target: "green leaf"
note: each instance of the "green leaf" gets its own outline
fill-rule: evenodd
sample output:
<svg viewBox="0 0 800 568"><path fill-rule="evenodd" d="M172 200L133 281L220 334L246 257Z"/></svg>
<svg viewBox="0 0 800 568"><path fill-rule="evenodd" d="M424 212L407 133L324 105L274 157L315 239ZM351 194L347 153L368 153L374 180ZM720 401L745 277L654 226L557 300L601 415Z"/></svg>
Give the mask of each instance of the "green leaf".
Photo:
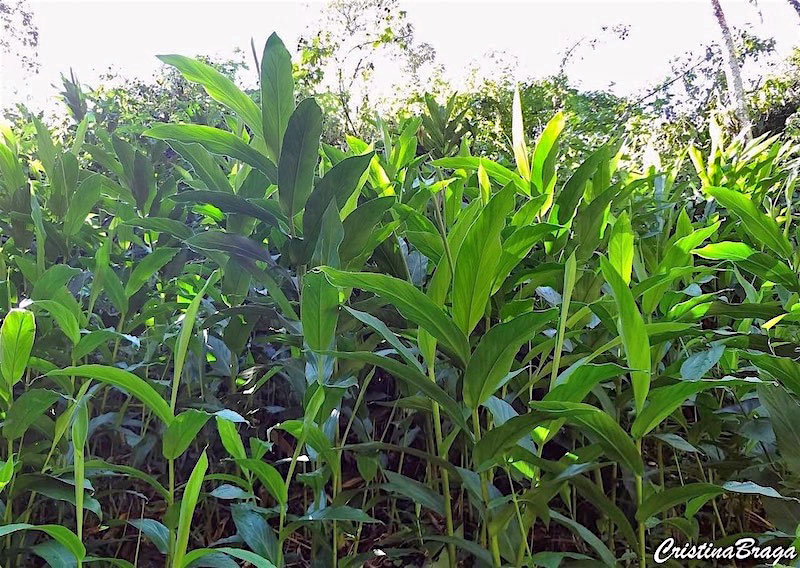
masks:
<svg viewBox="0 0 800 568"><path fill-rule="evenodd" d="M682 379L688 381L695 381L704 377L707 372L713 368L722 357L725 351L725 345L719 344L713 346L709 349L693 354L686 359L681 366L680 373Z"/></svg>
<svg viewBox="0 0 800 568"><path fill-rule="evenodd" d="M711 260L728 260L733 262L742 269L767 281L774 282L794 291L800 291L800 284L794 271L785 263L767 254L755 251L746 243L724 241L717 243L710 244L702 248L693 250L693 254Z"/></svg>
<svg viewBox="0 0 800 568"><path fill-rule="evenodd" d="M14 523L0 526L0 538L21 530L34 530L46 533L68 549L74 555L77 560L82 560L85 556L86 552L84 546L78 537L68 529L59 525L34 525L26 523Z"/></svg>
<svg viewBox="0 0 800 568"><path fill-rule="evenodd" d="M619 313L619 329L629 366L632 370L631 375L636 409L637 413L642 410L650 385L650 349L649 340L641 314L638 309L628 286L616 270L605 257L600 257L600 263L602 272L612 291Z"/></svg>
<svg viewBox="0 0 800 568"><path fill-rule="evenodd" d="M481 338L469 361L465 371L463 383L463 396L465 404L472 410L476 409L493 395L502 384L509 372L516 355L522 345L530 340L548 323L556 317L557 311L555 309L542 312L532 312L521 315L507 322L495 325Z"/></svg>
<svg viewBox="0 0 800 568"><path fill-rule="evenodd" d="M278 185L279 199L284 211L289 219L304 208L311 192L319 151L319 145L322 128L322 112L313 97L302 101L290 116L283 140L278 167Z"/></svg>
<svg viewBox="0 0 800 568"><path fill-rule="evenodd" d="M245 561L251 564L256 568L276 568L274 564L268 560L250 551L241 549L226 547L221 547L217 548L203 548L193 550L187 554L183 560L183 564L178 568L187 568L195 562L207 556L220 554L225 554Z"/></svg>
<svg viewBox="0 0 800 568"><path fill-rule="evenodd" d="M173 140L169 141L170 146L184 158L190 164L195 176L201 180L209 190L214 190L221 193L232 194L233 190L227 177L220 166L218 159L202 146L196 143L186 144ZM178 196L172 196L173 199Z"/></svg>
<svg viewBox="0 0 800 568"><path fill-rule="evenodd" d="M189 409L178 414L165 430L162 439L162 453L166 459L177 459L186 450L209 419L211 415L203 411L193 409Z"/></svg>
<svg viewBox="0 0 800 568"><path fill-rule="evenodd" d="M501 255L495 273L494 282L492 288L492 294L496 293L505 282L507 278L522 259L526 257L534 245L559 228L560 226L546 223L539 223L532 225L525 225L516 230L503 242Z"/></svg>
<svg viewBox="0 0 800 568"><path fill-rule="evenodd" d="M237 430L236 425L233 421L229 420L223 416L217 415L215 419L219 436L223 446L231 457L235 459L246 459L246 451L240 435Z"/></svg>
<svg viewBox="0 0 800 568"><path fill-rule="evenodd" d="M552 401L534 401L529 404L536 410L546 414L553 418L563 418L567 423L575 425L587 432L587 435L601 445L609 456L623 464L637 475L643 475L643 466L642 459L632 440L610 415L597 408L587 404Z"/></svg>
<svg viewBox="0 0 800 568"><path fill-rule="evenodd" d="M136 218L124 222L123 225L136 227L168 234L180 240L188 240L194 233L191 228L184 223L173 219L156 217L148 217L146 218Z"/></svg>
<svg viewBox="0 0 800 568"><path fill-rule="evenodd" d="M493 196L478 218L470 228L455 260L453 283L453 305L452 309L453 319L465 335L469 335L484 315L502 250L500 235L505 225L505 219L514 206L514 198L513 187L509 185Z"/></svg>
<svg viewBox="0 0 800 568"><path fill-rule="evenodd" d="M177 253L179 249L175 248L161 247L137 261L125 285L125 294L129 298L135 294L147 281L170 261Z"/></svg>
<svg viewBox="0 0 800 568"><path fill-rule="evenodd" d="M170 415L172 415L176 406L179 387L183 368L189 343L193 334L195 321L200 304L209 286L215 284L219 277L219 272L215 270L205 282L202 287L192 300L186 310L181 324L181 328L176 341L173 356L174 361L173 370L173 376L170 400Z"/></svg>
<svg viewBox="0 0 800 568"><path fill-rule="evenodd" d="M262 134L261 113L252 99L243 92L227 77L206 63L180 55L157 55L162 62L177 68L187 81L200 84L211 98L227 107L240 116L245 123L257 134Z"/></svg>
<svg viewBox="0 0 800 568"><path fill-rule="evenodd" d="M648 398L647 406L639 412L631 428L631 434L636 439L641 438L656 427L674 411L684 403L688 397L715 387L732 386L738 384L736 380L724 380L706 380L684 381L668 386L653 390Z"/></svg>
<svg viewBox="0 0 800 568"><path fill-rule="evenodd" d="M431 165L446 168L456 169L477 170L481 165L485 169L486 173L493 179L503 186L513 182L517 191L523 194L529 194L529 188L528 183L517 173L497 163L485 158L475 157L460 156L437 159L432 162Z"/></svg>
<svg viewBox="0 0 800 568"><path fill-rule="evenodd" d="M550 120L540 135L535 146L531 168L531 181L541 194L552 194L555 181L555 163L558 152L558 140L566 122L564 115L559 111ZM546 204L545 212L550 205Z"/></svg>
<svg viewBox="0 0 800 568"><path fill-rule="evenodd" d="M281 153L281 147L290 117L295 108L294 101L294 84L290 54L277 34L273 33L269 37L264 48L260 65L260 81L263 128L263 134L269 153L273 160L277 161Z"/></svg>
<svg viewBox="0 0 800 568"><path fill-rule="evenodd" d="M469 355L469 346L466 336L434 302L410 283L384 274L350 272L340 271L327 266L320 269L325 273L332 284L341 287L359 288L373 293L390 303L405 317L424 329L443 344L457 359L460 364L465 365Z"/></svg>
<svg viewBox="0 0 800 568"><path fill-rule="evenodd" d="M169 546L169 531L167 527L157 520L151 519L144 518L129 520L126 522L136 528L150 540L156 547L161 554L167 554Z"/></svg>
<svg viewBox="0 0 800 568"><path fill-rule="evenodd" d="M547 418L540 413L530 412L525 414L512 417L501 425L493 427L485 432L481 439L475 446L473 452L473 459L477 469L481 469L488 463L493 463L500 456L514 447L523 436L529 436L535 427L545 422Z"/></svg>
<svg viewBox="0 0 800 568"><path fill-rule="evenodd" d="M654 493L644 500L637 510L636 515L637 520L643 521L660 513L678 505L699 497L712 498L725 492L721 487L713 484L705 483L692 483L690 484L666 489L660 492Z"/></svg>
<svg viewBox="0 0 800 568"><path fill-rule="evenodd" d="M609 262L623 279L626 284L630 284L633 261L633 249L634 235L627 212L623 211L617 218L610 235L609 240Z"/></svg>
<svg viewBox="0 0 800 568"><path fill-rule="evenodd" d="M275 264L266 247L252 239L239 235L222 231L210 230L196 234L186 241L187 246L195 250L202 251L222 252L247 262L261 261L271 265Z"/></svg>
<svg viewBox="0 0 800 568"><path fill-rule="evenodd" d="M774 385L764 384L757 387L759 400L769 413L770 423L775 434L780 454L783 459L790 468L795 471L800 467L800 432L797 427L800 416L800 404L782 388Z"/></svg>
<svg viewBox="0 0 800 568"><path fill-rule="evenodd" d="M71 236L76 235L84 223L88 215L99 199L107 178L99 174L93 174L83 180L70 200L64 220L64 234Z"/></svg>
<svg viewBox="0 0 800 568"><path fill-rule="evenodd" d="M586 357L578 361L565 370L557 377L554 387L544 397L544 401L581 402L598 383L617 377L627 372L627 369L613 363L595 364L586 364Z"/></svg>
<svg viewBox="0 0 800 568"><path fill-rule="evenodd" d="M0 371L6 384L4 391L10 395L11 389L22 377L25 371L34 340L36 326L33 313L27 310L15 308L10 310L4 319L0 331Z"/></svg>
<svg viewBox="0 0 800 568"><path fill-rule="evenodd" d="M371 160L374 154L370 153L346 158L334 165L317 183L307 201L303 217L303 235L306 245L306 257L309 259L317 245L317 241L322 227L320 221L331 202L335 202L337 211L343 211L345 205L353 196L357 197L357 192L363 181Z"/></svg>
<svg viewBox="0 0 800 568"><path fill-rule="evenodd" d="M529 160L529 152L526 144L524 126L519 89L517 86L514 92L512 103L512 143L513 151L518 172L523 179L530 180L531 174Z"/></svg>
<svg viewBox="0 0 800 568"><path fill-rule="evenodd" d="M288 502L288 488L280 473L272 466L263 461L250 458L236 458L236 463L255 474L264 487L281 506L285 506Z"/></svg>
<svg viewBox="0 0 800 568"><path fill-rule="evenodd" d="M168 425L173 421L173 415L167 402L149 384L139 377L127 371L118 368L96 364L67 367L59 370L50 371L46 376L78 376L90 378L119 388L136 398L144 404L161 420Z"/></svg>
<svg viewBox="0 0 800 568"><path fill-rule="evenodd" d="M389 492L395 493L404 498L410 499L414 503L421 505L431 510L440 515L444 515L444 498L429 487L417 481L397 473L385 469L383 473L389 481L381 486Z"/></svg>
<svg viewBox="0 0 800 568"><path fill-rule="evenodd" d="M164 140L174 140L188 144L197 143L213 154L228 156L248 164L261 171L269 181L274 183L277 179L277 173L275 165L265 156L246 143L240 138L229 132L209 126L192 124L157 124L143 133L144 136Z"/></svg>
<svg viewBox="0 0 800 568"><path fill-rule="evenodd" d="M183 191L171 197L175 202L209 203L226 213L232 213L250 216L271 225L277 225L282 214L278 211L271 211L254 200L249 200L241 196L219 191L199 190ZM272 199L261 202L275 204Z"/></svg>
<svg viewBox="0 0 800 568"><path fill-rule="evenodd" d="M710 187L705 190L731 212L735 214L741 221L740 227L752 238L754 243L762 243L784 259L790 259L793 255L793 247L774 219L762 212L750 198L741 192L718 187Z"/></svg>
<svg viewBox="0 0 800 568"><path fill-rule="evenodd" d="M303 335L307 345L313 351L319 351L331 349L335 342L335 334L338 316L339 296L338 289L330 283L322 272L316 271L305 274L303 281L303 286L301 298L301 321L303 329Z"/></svg>
<svg viewBox="0 0 800 568"><path fill-rule="evenodd" d="M3 436L8 440L14 440L23 436L29 427L37 421L40 416L61 398L60 394L53 391L42 389L31 389L26 391L15 400L8 411L3 426Z"/></svg>
<svg viewBox="0 0 800 568"><path fill-rule="evenodd" d="M368 352L339 352L328 352L337 358L355 360L383 368L390 373L397 379L401 380L422 393L432 400L436 401L449 417L466 432L469 432L460 406L444 390L415 368L401 363L388 357Z"/></svg>
<svg viewBox="0 0 800 568"><path fill-rule="evenodd" d="M770 354L739 351L740 355L751 362L759 369L777 380L786 388L795 394L796 396L800 396L800 364L787 357L780 357Z"/></svg>
<svg viewBox="0 0 800 568"><path fill-rule="evenodd" d="M595 550L600 558L606 566L612 567L618 564L614 555L597 536L583 525L572 519L554 510L550 510L549 514L551 519L567 527L578 535L582 541Z"/></svg>
<svg viewBox="0 0 800 568"><path fill-rule="evenodd" d="M173 566L184 566L184 559L188 545L189 533L195 509L200 493L202 484L208 465L208 460L205 449L193 468L188 481L184 489L181 501L173 560Z"/></svg>
<svg viewBox="0 0 800 568"><path fill-rule="evenodd" d="M35 308L39 308L48 312L56 322L58 326L71 342L73 345L77 345L81 338L79 325L73 313L65 306L54 300L36 300L30 303Z"/></svg>
<svg viewBox="0 0 800 568"><path fill-rule="evenodd" d="M400 340L382 321L368 313L359 311L346 306L343 308L354 317L366 325L370 326L380 334L403 358L406 362L415 367L420 373L424 373L424 369L419 361L412 351L403 344Z"/></svg>

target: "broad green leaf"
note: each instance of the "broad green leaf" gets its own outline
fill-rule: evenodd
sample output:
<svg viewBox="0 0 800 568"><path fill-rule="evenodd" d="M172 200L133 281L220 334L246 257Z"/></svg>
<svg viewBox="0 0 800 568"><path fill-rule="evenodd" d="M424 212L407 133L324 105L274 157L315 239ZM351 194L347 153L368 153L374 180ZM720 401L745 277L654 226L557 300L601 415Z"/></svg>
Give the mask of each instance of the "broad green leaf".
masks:
<svg viewBox="0 0 800 568"><path fill-rule="evenodd" d="M246 124L257 134L262 134L261 113L252 99L243 92L227 77L206 63L180 55L158 55L159 60L167 64L176 67L188 81L200 84L211 98L227 107L239 115Z"/></svg>
<svg viewBox="0 0 800 568"><path fill-rule="evenodd" d="M355 360L383 368L395 377L421 392L432 400L437 402L449 417L466 432L469 432L460 406L444 390L415 368L401 363L388 357L368 352L329 352L337 358Z"/></svg>
<svg viewBox="0 0 800 568"><path fill-rule="evenodd" d="M25 371L33 344L36 326L33 313L27 310L14 308L6 315L0 328L0 370L5 383L4 391L10 395L12 387L21 379Z"/></svg>
<svg viewBox="0 0 800 568"><path fill-rule="evenodd" d="M187 568L195 562L212 555L223 554L245 561L257 568L276 568L274 564L268 560L250 551L238 548L224 547L206 548L196 549L186 554L182 564L175 568Z"/></svg>
<svg viewBox="0 0 800 568"><path fill-rule="evenodd" d="M519 174L525 180L530 180L531 174L529 160L529 153L525 139L525 134L519 88L515 87L512 104L512 143L515 160Z"/></svg>
<svg viewBox="0 0 800 568"><path fill-rule="evenodd" d="M266 208L268 204L276 204L271 200L260 200L265 206L254 200L249 200L239 195L220 191L198 190L185 191L173 196L173 200L177 202L202 203L210 203L225 213L231 213L249 216L271 225L276 225L282 217L280 211L271 211Z"/></svg>
<svg viewBox="0 0 800 568"><path fill-rule="evenodd" d="M731 261L744 270L761 278L784 286L792 291L800 291L800 283L796 274L786 263L767 254L756 251L746 244L738 242L723 241L718 243L714 243L692 251L696 255L711 260L727 260Z"/></svg>
<svg viewBox="0 0 800 568"><path fill-rule="evenodd" d="M166 459L176 459L181 456L184 452L194 440L199 432L209 419L211 415L203 411L193 409L189 409L178 414L165 430L162 439L162 453Z"/></svg>
<svg viewBox="0 0 800 568"><path fill-rule="evenodd" d="M465 404L474 411L495 393L508 375L515 357L521 346L530 340L547 324L554 320L557 313L556 309L542 312L532 312L518 316L510 321L493 326L481 339L470 358L465 371L463 382L463 396Z"/></svg>
<svg viewBox="0 0 800 568"><path fill-rule="evenodd" d="M712 498L723 493L722 487L713 484L705 483L689 483L691 484L666 489L653 494L644 500L637 510L636 515L637 520L643 521L671 508L699 497Z"/></svg>
<svg viewBox="0 0 800 568"><path fill-rule="evenodd" d="M759 370L764 371L777 380L786 388L797 396L800 396L800 364L787 357L780 357L764 353L759 353L744 351L738 351L740 355L755 365Z"/></svg>
<svg viewBox="0 0 800 568"><path fill-rule="evenodd" d="M531 166L531 181L540 193L552 195L555 182L555 164L558 152L558 141L566 122L564 115L559 111L550 120L540 135L535 146ZM549 203L545 202L544 212L546 212L552 202L552 197Z"/></svg>
<svg viewBox="0 0 800 568"><path fill-rule="evenodd" d="M167 554L169 546L169 531L167 527L157 520L153 519L141 518L143 519L131 519L126 522L136 528L149 539L161 554Z"/></svg>
<svg viewBox="0 0 800 568"><path fill-rule="evenodd" d="M594 386L604 381L617 377L626 373L627 369L613 363L595 364L590 364L583 358L564 370L557 378L554 386L544 397L544 401L581 402L589 394Z"/></svg>
<svg viewBox="0 0 800 568"><path fill-rule="evenodd" d="M180 509L177 528L177 532L173 558L173 567L183 567L187 549L190 529L196 506L199 497L204 476L208 466L208 458L205 450L204 450L193 468L188 481L184 489L180 504Z"/></svg>
<svg viewBox="0 0 800 568"><path fill-rule="evenodd" d="M582 541L595 550L602 561L607 566L611 567L619 565L614 555L602 541L594 533L584 526L571 518L551 509L549 513L551 519L567 527L575 533Z"/></svg>
<svg viewBox="0 0 800 568"><path fill-rule="evenodd" d="M441 495L433 491L430 487L415 480L394 472L385 469L383 473L389 481L386 483L382 484L383 489L396 494L413 502L429 509L440 515L444 515L444 499Z"/></svg>
<svg viewBox="0 0 800 568"><path fill-rule="evenodd" d="M169 141L170 146L184 158L190 164L195 176L201 180L209 190L230 194L234 192L227 177L220 166L218 159L201 145L196 143L187 144L174 140Z"/></svg>
<svg viewBox="0 0 800 568"><path fill-rule="evenodd" d="M609 456L619 461L637 475L642 475L643 471L642 459L632 440L610 415L595 407L582 403L573 403L553 401L534 401L529 404L536 410L553 418L563 418L567 423L575 425L587 433L589 437L601 445Z"/></svg>
<svg viewBox="0 0 800 568"><path fill-rule="evenodd" d="M306 203L303 218L303 237L306 244L306 258L310 257L316 247L318 238L322 227L320 221L331 202L335 202L337 210L341 211L353 196L357 196L366 174L370 162L374 154L370 152L364 155L347 157L332 167L316 184Z"/></svg>
<svg viewBox="0 0 800 568"><path fill-rule="evenodd" d="M432 161L432 165L445 168L457 169L476 170L482 165L489 177L493 179L503 186L513 182L517 191L524 194L529 194L530 189L528 183L517 173L495 162L485 158L465 156L442 158Z"/></svg>
<svg viewBox="0 0 800 568"><path fill-rule="evenodd" d="M209 286L215 284L219 276L219 272L215 271L206 281L203 286L191 301L185 312L181 324L181 328L176 341L173 356L174 361L173 370L173 376L170 403L170 415L172 415L176 406L178 393L182 372L188 349L189 342L194 332L194 326L198 310L201 302Z"/></svg>
<svg viewBox="0 0 800 568"><path fill-rule="evenodd" d="M129 298L135 294L147 281L170 261L177 253L179 249L175 248L162 247L155 250L140 260L136 262L132 271L125 285L125 294Z"/></svg>
<svg viewBox="0 0 800 568"><path fill-rule="evenodd" d="M278 503L283 506L288 503L288 489L284 480L280 473L272 466L263 461L250 458L238 458L234 461L239 465L254 473L262 484Z"/></svg>
<svg viewBox="0 0 800 568"><path fill-rule="evenodd" d="M351 315L366 325L370 326L382 336L403 358L406 362L415 367L420 373L424 373L424 369L419 361L412 351L403 344L400 340L382 321L368 313L356 310L346 306L343 308Z"/></svg>
<svg viewBox="0 0 800 568"><path fill-rule="evenodd" d="M181 240L188 240L194 233L191 228L184 223L173 219L156 217L148 217L146 218L137 218L126 221L122 224L130 226L139 227L147 230L151 230L171 235Z"/></svg>
<svg viewBox="0 0 800 568"><path fill-rule="evenodd" d="M229 420L223 416L217 415L215 419L219 436L223 446L231 457L235 459L244 459L247 457L245 448L240 435L237 430L236 425L233 421Z"/></svg>
<svg viewBox="0 0 800 568"><path fill-rule="evenodd" d="M605 257L600 257L600 264L603 275L610 287L616 303L619 314L619 330L629 366L632 370L631 375L636 409L637 413L642 410L650 385L650 349L649 340L642 317L636 305L631 292L628 286L616 270Z"/></svg>
<svg viewBox="0 0 800 568"><path fill-rule="evenodd" d="M273 183L277 180L277 171L274 163L240 138L229 132L209 126L192 124L158 124L145 131L143 135L162 140L174 140L188 144L197 143L213 154L228 156L248 164L259 170Z"/></svg>
<svg viewBox="0 0 800 568"><path fill-rule="evenodd" d="M273 33L269 37L263 50L260 68L261 109L264 139L271 157L276 163L281 153L281 147L290 117L295 108L294 99L294 84L290 54L277 34Z"/></svg>
<svg viewBox="0 0 800 568"><path fill-rule="evenodd" d="M680 369L681 379L688 381L695 381L704 377L707 372L713 368L722 357L725 351L725 346L722 344L712 346L710 349L690 355L682 364Z"/></svg>
<svg viewBox="0 0 800 568"><path fill-rule="evenodd" d="M453 319L465 335L469 335L484 315L499 261L502 252L500 234L505 225L505 219L512 209L514 204L513 186L508 185L494 196L468 231L455 262L453 282Z"/></svg>
<svg viewBox="0 0 800 568"><path fill-rule="evenodd" d="M21 437L31 425L35 423L42 414L61 398L60 394L53 391L42 389L30 389L21 394L12 404L7 413L3 426L3 437L10 441Z"/></svg>
<svg viewBox="0 0 800 568"><path fill-rule="evenodd" d="M518 228L503 242L501 255L497 266L492 290L492 294L497 292L520 261L528 255L533 246L550 234L557 230L559 226L546 223L539 223L532 225L526 225Z"/></svg>
<svg viewBox="0 0 800 568"><path fill-rule="evenodd" d="M119 388L136 398L144 404L161 420L168 425L173 421L173 415L168 404L146 381L130 372L114 367L95 364L75 366L49 372L47 376L77 376L90 378Z"/></svg>
<svg viewBox="0 0 800 568"><path fill-rule="evenodd" d="M623 211L617 218L610 235L609 240L609 261L626 284L630 284L633 261L633 249L634 235L627 212Z"/></svg>
<svg viewBox="0 0 800 568"><path fill-rule="evenodd" d="M64 220L64 234L71 236L76 235L84 223L88 215L99 199L106 180L105 176L98 174L93 174L83 180L70 200Z"/></svg>
<svg viewBox="0 0 800 568"><path fill-rule="evenodd" d="M195 250L205 252L209 251L225 253L246 262L260 261L274 265L274 261L264 245L250 238L228 232L213 230L208 230L196 234L186 241L187 246Z"/></svg>
<svg viewBox="0 0 800 568"><path fill-rule="evenodd" d="M294 215L304 208L311 192L318 158L320 138L322 130L322 112L313 98L309 98L302 101L296 108L289 118L284 137L278 165L278 189L280 203L290 222Z"/></svg>
<svg viewBox="0 0 800 568"><path fill-rule="evenodd" d="M754 243L762 243L784 259L790 259L793 255L793 247L778 225L776 221L760 210L747 195L738 191L717 187L709 187L705 190L726 208L740 219L741 223L739 227L751 237Z"/></svg>
<svg viewBox="0 0 800 568"><path fill-rule="evenodd" d="M758 396L761 403L769 413L770 423L777 439L778 449L782 458L790 468L796 471L800 466L800 432L797 426L800 415L800 405L782 388L774 385L762 384L757 387Z"/></svg>
<svg viewBox="0 0 800 568"><path fill-rule="evenodd" d="M335 334L338 317L339 296L338 289L330 283L322 272L315 271L306 274L303 280L303 288L301 298L301 320L304 338L309 348L314 351L330 350L335 341Z"/></svg>
<svg viewBox="0 0 800 568"><path fill-rule="evenodd" d="M424 329L443 344L456 358L460 364L465 365L469 355L469 346L465 335L444 312L429 298L408 282L383 274L349 272L341 271L328 267L321 268L333 285L341 287L358 288L372 292L391 304L405 317Z"/></svg>
<svg viewBox="0 0 800 568"><path fill-rule="evenodd" d="M85 548L81 541L75 534L65 527L58 525L36 525L25 523L15 523L0 526L0 538L21 530L32 530L44 532L68 549L74 556L78 560L82 560L86 554Z"/></svg>
<svg viewBox="0 0 800 568"><path fill-rule="evenodd" d="M631 428L631 434L635 439L639 439L655 428L674 411L682 405L689 397L714 387L722 387L735 385L738 381L722 379L724 380L706 380L682 381L673 385L663 387L653 390L648 398L647 406L639 412Z"/></svg>
<svg viewBox="0 0 800 568"><path fill-rule="evenodd" d="M80 340L80 328L78 322L72 312L65 306L54 300L35 300L30 304L35 308L42 309L48 312L56 322L58 326L71 342L76 346Z"/></svg>

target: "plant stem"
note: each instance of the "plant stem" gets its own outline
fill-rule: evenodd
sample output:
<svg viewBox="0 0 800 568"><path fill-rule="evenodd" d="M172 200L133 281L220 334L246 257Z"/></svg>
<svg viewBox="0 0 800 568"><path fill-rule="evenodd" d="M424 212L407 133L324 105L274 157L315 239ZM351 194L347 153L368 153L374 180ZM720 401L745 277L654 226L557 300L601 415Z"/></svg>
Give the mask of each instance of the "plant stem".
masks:
<svg viewBox="0 0 800 568"><path fill-rule="evenodd" d="M639 559L640 568L646 568L646 557L645 534L645 530L644 519L638 521L638 539L639 549L638 553ZM643 501L643 480L642 476L637 474L635 477L635 485L636 491L637 507L640 507ZM639 454L641 457L642 449L641 438L636 440L636 446Z"/></svg>
<svg viewBox="0 0 800 568"><path fill-rule="evenodd" d="M454 534L449 477L447 470L443 468L437 468L441 481L444 498L444 502L446 529L448 537L452 538ZM440 409L437 402L432 401L433 422L436 444L436 452L439 457L447 462L447 453L443 447L443 438L441 424ZM448 545L449 564L451 568L455 568L456 564L456 552L454 543L451 540ZM428 365L428 376L433 383L436 383L434 367L432 363Z"/></svg>
<svg viewBox="0 0 800 568"><path fill-rule="evenodd" d="M482 495L484 503L485 511L484 527L488 535L493 561L493 565L497 568L501 567L501 561L499 549L499 544L497 536L490 528L489 494L488 489L488 481L486 473L480 473ZM473 429L475 436L476 442L480 442L481 436L479 415L477 409L474 409L472 415ZM473 463L473 467L479 465Z"/></svg>

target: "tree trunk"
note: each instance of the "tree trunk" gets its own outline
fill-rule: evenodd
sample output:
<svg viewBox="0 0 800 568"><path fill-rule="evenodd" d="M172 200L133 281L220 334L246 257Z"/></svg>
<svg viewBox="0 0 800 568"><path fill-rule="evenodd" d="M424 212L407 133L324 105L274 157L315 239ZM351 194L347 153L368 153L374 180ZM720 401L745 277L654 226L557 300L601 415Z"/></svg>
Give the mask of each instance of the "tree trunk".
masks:
<svg viewBox="0 0 800 568"><path fill-rule="evenodd" d="M751 137L751 124L747 109L740 69L736 56L736 51L732 36L719 0L711 0L713 11L721 32L726 53L728 92L730 100L730 104L735 107L736 113L741 125L742 130L746 132L747 138Z"/></svg>

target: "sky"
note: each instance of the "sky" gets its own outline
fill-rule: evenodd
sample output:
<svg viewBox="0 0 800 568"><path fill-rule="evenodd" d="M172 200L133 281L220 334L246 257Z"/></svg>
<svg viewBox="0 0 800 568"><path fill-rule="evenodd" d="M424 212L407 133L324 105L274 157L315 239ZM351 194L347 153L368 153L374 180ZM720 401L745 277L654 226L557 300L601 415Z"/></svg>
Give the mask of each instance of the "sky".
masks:
<svg viewBox="0 0 800 568"><path fill-rule="evenodd" d="M629 37L623 41L608 37L593 48L579 47L566 70L574 83L588 89L609 89L620 95L639 93L668 76L670 60L720 38L709 0L658 1L648 0L572 0L527 2L399 0L416 29L416 39L430 43L436 49L437 59L456 82L465 69L491 51L504 51L518 61L518 78L539 77L556 72L565 51L581 38L604 37L600 28L620 24L630 25ZM96 1L32 0L32 7L40 35L39 58L41 69L37 76L24 76L9 58L0 59L0 107L22 99L36 109L52 105L58 91L59 74L73 68L82 83L95 85L99 76L111 67L130 77L150 78L160 64L154 55L168 53L221 56L229 55L237 48L248 53L251 37L259 48L272 31L277 31L291 51L302 31L317 18L324 2L163 0L157 2L112 0ZM731 27L749 26L755 33L775 37L780 55L787 55L793 44L800 44L800 20L786 0L720 0ZM390 84L392 69L380 80Z"/></svg>

